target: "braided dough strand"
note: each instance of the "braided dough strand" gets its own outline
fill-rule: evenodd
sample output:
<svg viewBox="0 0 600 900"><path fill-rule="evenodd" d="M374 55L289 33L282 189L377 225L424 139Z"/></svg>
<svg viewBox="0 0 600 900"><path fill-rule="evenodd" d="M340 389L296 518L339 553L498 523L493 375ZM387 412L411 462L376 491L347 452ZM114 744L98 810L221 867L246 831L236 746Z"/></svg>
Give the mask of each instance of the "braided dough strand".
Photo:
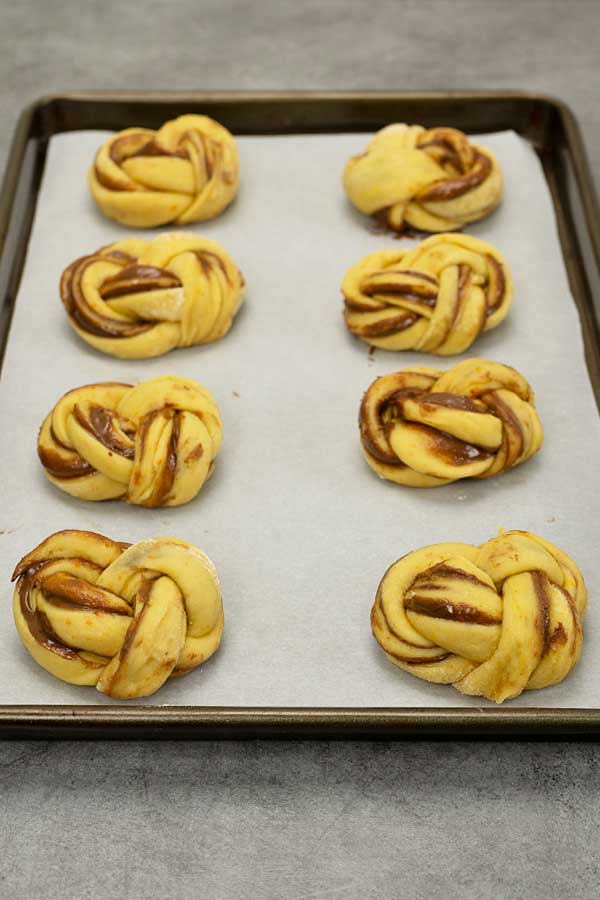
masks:
<svg viewBox="0 0 600 900"><path fill-rule="evenodd" d="M519 696L522 691L545 687L562 681L578 663L582 646L582 623L587 603L587 594L582 575L573 560L549 542L525 531L508 531L478 547L464 544L437 544L410 553L393 564L382 578L371 614L372 633L393 664L429 682L451 684L463 694L485 697L498 703Z"/></svg>
<svg viewBox="0 0 600 900"><path fill-rule="evenodd" d="M56 677L71 684L96 686L99 691L119 700L153 695L169 678L184 675L201 664L218 649L223 631L223 615L219 580L213 564L200 550L177 538L159 537L128 546L92 532L69 530L52 534L18 563L12 578L16 580L13 608L17 631L34 660Z"/></svg>
<svg viewBox="0 0 600 900"><path fill-rule="evenodd" d="M366 391L360 407L359 424L363 453L370 467L382 477L399 484L417 487L433 487L463 478L487 478L500 474L526 461L540 449L543 441L543 429L535 408L533 391L523 376L510 366L471 357L445 372L432 368L416 367L380 377Z"/></svg>
<svg viewBox="0 0 600 900"><path fill-rule="evenodd" d="M503 189L502 175L496 158L489 150L471 143L463 133L455 129L442 127L427 130L418 125L392 124L377 132L364 153L349 159L344 171L343 185L352 203L364 214L383 216L389 227L400 233L407 227L426 232L445 232L457 230L488 215L501 201Z"/></svg>
<svg viewBox="0 0 600 900"><path fill-rule="evenodd" d="M220 339L229 331L243 298L244 279L225 250L217 242L186 233L175 232L164 234L150 241L128 239L109 245L76 260L61 275L60 294L71 325L81 338L100 351L116 357L133 359L159 356L175 348L207 343Z"/></svg>
<svg viewBox="0 0 600 900"><path fill-rule="evenodd" d="M158 131L142 128L130 128L116 134L102 145L89 172L88 181L93 198L105 216L127 226L140 228L171 224L183 225L216 217L231 203L237 193L239 181L239 158L235 140L227 129L209 117L198 115L184 115L163 125Z"/></svg>
<svg viewBox="0 0 600 900"><path fill-rule="evenodd" d="M341 286L345 302L345 322L349 331L370 345L389 350L414 350L440 355L455 355L466 351L480 334L498 326L508 314L513 294L511 275L503 256L486 242L464 235L443 234L429 237L412 250L400 249L376 251L363 258L348 271Z"/></svg>
<svg viewBox="0 0 600 900"><path fill-rule="evenodd" d="M126 499L129 503L147 507L179 506L192 500L212 473L222 440L222 423L217 404L205 388L193 380L171 376L161 376L134 386L116 383L98 383L73 389L63 396L43 422L38 439L38 454L48 479L67 494L86 500Z"/></svg>

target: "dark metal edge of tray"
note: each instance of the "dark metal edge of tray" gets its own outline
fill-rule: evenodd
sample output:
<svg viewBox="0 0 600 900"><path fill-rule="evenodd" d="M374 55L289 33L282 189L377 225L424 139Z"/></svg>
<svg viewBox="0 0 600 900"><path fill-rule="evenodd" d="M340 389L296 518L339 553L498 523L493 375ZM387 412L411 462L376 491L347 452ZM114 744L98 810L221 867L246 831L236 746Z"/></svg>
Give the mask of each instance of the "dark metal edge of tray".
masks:
<svg viewBox="0 0 600 900"><path fill-rule="evenodd" d="M596 710L561 709L455 708L382 708L378 709L318 708L261 708L143 707L53 706L0 707L0 732L3 737L22 738L116 739L129 738L160 739L181 738L228 739L266 738L287 740L299 738L424 739L468 739L473 737L495 739L537 738L547 740L598 740L598 714Z"/></svg>
<svg viewBox="0 0 600 900"><path fill-rule="evenodd" d="M83 128L118 129L132 123L154 126L183 111L207 110L239 134L307 133L373 130L398 118L401 107L403 118L428 125L449 123L472 132L511 128L529 139L540 156L552 195L566 268L581 319L588 369L596 398L600 402L600 213L582 140L574 115L562 101L540 94L495 91L475 92L184 92L154 93L124 92L79 92L40 98L22 111L13 139L0 196L0 353L3 357L45 162L47 143L52 134ZM253 708L112 706L0 706L0 737L29 738L160 738L393 738L462 739L479 738L598 739L600 735L600 709L504 708Z"/></svg>

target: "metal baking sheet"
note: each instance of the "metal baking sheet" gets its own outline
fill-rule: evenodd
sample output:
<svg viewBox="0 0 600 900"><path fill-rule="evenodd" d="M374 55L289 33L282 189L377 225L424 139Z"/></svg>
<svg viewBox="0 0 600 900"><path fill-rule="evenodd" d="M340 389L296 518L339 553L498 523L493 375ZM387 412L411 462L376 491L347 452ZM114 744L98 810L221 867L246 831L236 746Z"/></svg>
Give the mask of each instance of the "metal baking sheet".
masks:
<svg viewBox="0 0 600 900"><path fill-rule="evenodd" d="M239 200L221 219L187 228L223 242L248 281L247 305L226 340L153 360L125 362L98 354L71 334L56 294L60 272L73 258L128 233L98 215L85 189L85 171L105 133L74 131L51 137L0 384L0 422L13 441L3 451L0 575L6 588L0 626L7 647L0 660L0 701L7 728L37 733L55 727L81 734L90 726L100 733L220 733L300 733L404 731L417 734L434 727L474 734L505 725L507 732L580 727L592 728L600 683L599 614L594 610L597 478L586 467L598 443L599 423L576 311L556 229L556 183L549 185L531 143L511 131L478 138L497 153L506 176L506 197L499 212L468 230L503 250L515 275L516 301L507 323L479 340L470 353L513 364L531 380L546 433L545 447L536 459L500 478L482 482L461 482L431 491L404 490L378 480L361 460L355 416L362 392L376 376L413 363L437 364L428 355L375 353L352 339L342 326L339 286L346 268L367 251L391 244L391 236L374 233L348 206L339 184L347 156L363 150L369 134L345 133L239 135L243 182ZM584 572L592 598L581 665L562 685L522 696L497 711L492 704L414 679L388 664L369 634L368 613L379 579L390 562L412 548L447 539L482 542L501 526L526 528L550 538L574 556ZM18 558L51 531L64 527L89 528L126 541L169 532L196 543L214 559L223 582L227 627L223 647L215 658L187 678L175 680L146 701L119 705L92 690L62 684L40 669L23 650L11 622L9 572ZM46 484L34 452L37 427L56 399L73 385L102 380L136 381L166 372L197 378L214 392L225 419L225 443L214 478L191 505L174 510L143 510L120 503L83 504ZM588 361L596 346L586 325Z"/></svg>

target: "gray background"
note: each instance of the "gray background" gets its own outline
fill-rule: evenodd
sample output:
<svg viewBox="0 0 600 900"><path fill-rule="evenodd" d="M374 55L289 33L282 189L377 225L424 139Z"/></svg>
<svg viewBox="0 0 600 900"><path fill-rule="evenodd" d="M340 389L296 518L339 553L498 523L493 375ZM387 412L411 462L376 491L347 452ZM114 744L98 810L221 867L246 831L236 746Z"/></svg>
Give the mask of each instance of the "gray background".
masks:
<svg viewBox="0 0 600 900"><path fill-rule="evenodd" d="M443 895L484 898L596 897L600 886L598 793L600 779L596 744L377 744L363 743L57 744L18 742L1 744L0 896L13 898L170 897L246 898L386 898L405 895L429 900ZM78 88L519 88L556 93L571 104L583 129L597 182L600 171L599 47L600 5L597 0L501 2L280 2L64 3L63 2L0 3L0 157L4 160L16 115L24 103L43 93Z"/></svg>

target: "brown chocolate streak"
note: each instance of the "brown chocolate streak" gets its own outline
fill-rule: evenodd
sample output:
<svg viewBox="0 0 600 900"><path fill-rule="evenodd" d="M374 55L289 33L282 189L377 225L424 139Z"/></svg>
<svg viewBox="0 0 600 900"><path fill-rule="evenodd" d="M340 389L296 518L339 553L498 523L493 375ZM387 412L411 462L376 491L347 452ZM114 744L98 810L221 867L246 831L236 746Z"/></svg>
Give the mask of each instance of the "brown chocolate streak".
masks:
<svg viewBox="0 0 600 900"><path fill-rule="evenodd" d="M181 281L177 276L170 272L157 267L141 265L134 263L125 267L117 274L106 279L100 287L99 292L102 299L109 300L132 293L155 290L181 287Z"/></svg>
<svg viewBox="0 0 600 900"><path fill-rule="evenodd" d="M405 312L391 318L390 317L361 326L354 330L360 335L364 337L381 337L397 333L406 330L417 322L421 318L417 313Z"/></svg>
<svg viewBox="0 0 600 900"><path fill-rule="evenodd" d="M482 414L487 412L466 396L452 393L441 392L439 393L428 393L424 395L423 400L424 405L430 404L436 406L441 406L447 408L478 413Z"/></svg>
<svg viewBox="0 0 600 900"><path fill-rule="evenodd" d="M52 630L47 618L38 611L33 611L30 606L29 598L37 573L49 561L44 561L29 568L25 574L21 575L17 586L21 611L31 635L38 644L64 658L69 659L81 658L81 662L85 664L85 660L74 650L60 642Z"/></svg>
<svg viewBox="0 0 600 900"><path fill-rule="evenodd" d="M503 426L503 431L502 444L500 450L506 449L506 463L503 470L511 468L523 453L525 440L525 435L518 418L513 411L498 395L498 391L493 391L486 395L482 395L482 398L491 411L495 413L502 422ZM509 444L508 431L511 430L517 441L517 452L509 456Z"/></svg>
<svg viewBox="0 0 600 900"><path fill-rule="evenodd" d="M484 459L488 459L495 454L442 432L438 432L435 428L419 423L411 423L412 429L417 429L425 434L436 454L444 459L451 465L460 466Z"/></svg>
<svg viewBox="0 0 600 900"><path fill-rule="evenodd" d="M114 421L116 414L111 411L99 406L91 406L89 412L89 420L80 414L79 408L75 405L74 412L79 422L91 432L102 445L121 456L130 459L134 459L134 447L122 442L119 434L114 429Z"/></svg>
<svg viewBox="0 0 600 900"><path fill-rule="evenodd" d="M450 653L442 651L437 657L407 657L391 652L388 648L383 648L385 652L394 658L405 663L414 665L438 663L449 657ZM371 616L372 623L375 612L378 612L381 616L389 633L407 645L422 650L423 648L411 643L399 635L391 626L385 614L381 600L381 594L379 588L374 606Z"/></svg>
<svg viewBox="0 0 600 900"><path fill-rule="evenodd" d="M406 468L405 464L401 462L391 449L385 451L378 445L377 440L370 427L370 418L367 411L369 403L369 390L363 397L359 413L359 425L362 443L365 448L374 458L383 463L400 468ZM375 414L380 425L383 414L393 405L400 405L403 399L420 397L425 391L418 388L406 387L392 392L379 400ZM398 408L395 413L399 416Z"/></svg>
<svg viewBox="0 0 600 900"><path fill-rule="evenodd" d="M212 267L218 268L223 274L227 282L231 285L231 281L225 265L221 257L216 253L206 250L199 250L197 251L193 251L199 262L205 276L209 275Z"/></svg>
<svg viewBox="0 0 600 900"><path fill-rule="evenodd" d="M131 613L123 609L117 604L111 605L110 599L112 595L118 600L122 599L108 590L99 588L83 579L66 573L56 573L48 577L43 584L44 594L48 602L58 607L82 610L99 611L128 617Z"/></svg>
<svg viewBox="0 0 600 900"><path fill-rule="evenodd" d="M162 505L172 488L174 482L178 459L177 453L180 429L180 411L163 408L151 412L142 418L139 426L140 444L140 455L144 454L148 432L152 423L157 416L167 417L171 418L172 426L168 449L164 465L151 495L144 505L148 507L154 507Z"/></svg>
<svg viewBox="0 0 600 900"><path fill-rule="evenodd" d="M171 151L159 145L153 137L147 143L135 152L128 154L126 158L142 157L175 157L189 160L189 152L184 148Z"/></svg>
<svg viewBox="0 0 600 900"><path fill-rule="evenodd" d="M433 577L452 578L472 583L485 588L491 589L490 585L480 579L476 576L461 569L457 569L442 562L426 570L419 575L409 590L418 582L422 585L422 581ZM436 586L427 584L428 588Z"/></svg>
<svg viewBox="0 0 600 900"><path fill-rule="evenodd" d="M405 608L419 614L434 618L438 618L465 623L484 625L493 625L500 624L501 620L483 611L469 605L461 603L454 603L450 600L434 598L414 593L408 592L405 599Z"/></svg>
<svg viewBox="0 0 600 900"><path fill-rule="evenodd" d="M464 195L479 186L489 175L492 169L492 163L488 156L476 151L472 168L469 172L456 178L440 179L419 193L416 198L420 202L448 201Z"/></svg>
<svg viewBox="0 0 600 900"><path fill-rule="evenodd" d="M152 587L153 581L149 580L140 587L137 596L144 601L139 614L133 618L131 623L126 633L123 643L119 652L119 661L112 678L107 693L110 694L117 679L120 673L120 669L126 658L136 637L148 607L148 601Z"/></svg>
<svg viewBox="0 0 600 900"><path fill-rule="evenodd" d="M486 258L488 262L489 267L494 270L496 277L496 289L493 297L486 297L487 306L486 311L487 316L491 315L500 304L504 297L506 290L506 280L503 266L490 254L486 254Z"/></svg>
<svg viewBox="0 0 600 900"><path fill-rule="evenodd" d="M134 324L112 319L97 312L89 305L81 288L81 281L86 268L94 262L104 261L106 257L96 254L80 258L70 265L63 273L61 277L60 288L61 299L70 317L76 325L84 331L97 336L114 338L131 337L148 331L155 324Z"/></svg>
<svg viewBox="0 0 600 900"><path fill-rule="evenodd" d="M541 657L545 655L550 645L549 622L550 598L548 589L550 585L548 577L542 571L536 570L530 573L534 590L538 601L539 611L539 618L538 623L542 631L543 647Z"/></svg>
<svg viewBox="0 0 600 900"><path fill-rule="evenodd" d="M68 448L63 448L73 455L68 457L61 455L60 451L51 447L45 447L38 443L38 458L47 471L56 478L68 479L72 478L83 477L92 474L96 471L88 462L76 453ZM53 433L53 438L60 447L64 447L56 438Z"/></svg>

